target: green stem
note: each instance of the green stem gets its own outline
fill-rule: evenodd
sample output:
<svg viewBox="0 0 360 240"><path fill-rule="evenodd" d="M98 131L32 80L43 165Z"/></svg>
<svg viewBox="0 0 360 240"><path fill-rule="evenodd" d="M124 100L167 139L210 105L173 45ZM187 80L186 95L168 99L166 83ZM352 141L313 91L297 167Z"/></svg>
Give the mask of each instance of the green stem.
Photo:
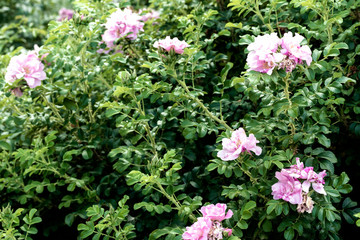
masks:
<svg viewBox="0 0 360 240"><path fill-rule="evenodd" d="M289 103L290 108L292 105L291 98L290 100L289 85L289 80L290 74L287 74L285 78L284 79L285 85L284 92L285 96Z"/></svg>
<svg viewBox="0 0 360 240"><path fill-rule="evenodd" d="M92 108L91 99L90 91L89 90L90 88L88 84L88 83L87 79L84 84L85 86L85 91L89 94L88 109L89 113L88 111L89 118L91 123L94 123L95 121Z"/></svg>
<svg viewBox="0 0 360 240"><path fill-rule="evenodd" d="M288 73L284 79L285 85L284 92L285 96L288 101L289 105L289 108L293 107L292 106L292 102L290 98L289 87L289 80L290 74ZM293 122L294 122L294 118L290 116L289 117L291 121L289 124L289 125L291 129L291 135L294 136L296 131L296 130L295 126Z"/></svg>
<svg viewBox="0 0 360 240"><path fill-rule="evenodd" d="M258 0L256 0L255 5L255 12L253 9L253 11L260 19L263 23L265 25L266 25L271 32L275 32L274 31L270 24L269 23L265 23L264 17L263 17L259 8L259 5Z"/></svg>
<svg viewBox="0 0 360 240"><path fill-rule="evenodd" d="M15 105L12 101L11 104L11 105L14 109L19 115L24 115L19 109L16 105L16 103Z"/></svg>
<svg viewBox="0 0 360 240"><path fill-rule="evenodd" d="M140 58L140 54L138 53L136 49L135 50L131 44L129 44L129 47L134 54L135 54L137 58Z"/></svg>
<svg viewBox="0 0 360 240"><path fill-rule="evenodd" d="M157 180L156 183L156 184L158 188L159 188L161 193L173 203L176 207L178 211L180 211L182 207L180 203L172 196L171 197ZM191 212L189 216L194 222L197 220L197 219Z"/></svg>
<svg viewBox="0 0 360 240"><path fill-rule="evenodd" d="M181 85L188 95L189 98L193 100L203 109L207 116L214 120L225 127L227 129L231 131L233 131L233 129L228 125L227 125L225 121L220 119L208 110L208 109L201 101L201 100L196 97L192 96L189 89L185 83L186 82L177 79L177 77L175 77L175 78L180 85Z"/></svg>
<svg viewBox="0 0 360 240"><path fill-rule="evenodd" d="M41 95L42 97L46 103L52 110L55 115L60 119L63 124L65 121L61 116L59 112L53 103L49 102L45 95L42 92Z"/></svg>
<svg viewBox="0 0 360 240"><path fill-rule="evenodd" d="M257 180L252 177L251 173L247 170L245 170L242 166L243 161L239 158L238 157L236 162L241 171L245 173L250 179L250 180L253 184L257 183Z"/></svg>
<svg viewBox="0 0 360 240"><path fill-rule="evenodd" d="M107 89L112 89L112 87L105 79L102 74L99 74L99 77L102 82L109 88Z"/></svg>

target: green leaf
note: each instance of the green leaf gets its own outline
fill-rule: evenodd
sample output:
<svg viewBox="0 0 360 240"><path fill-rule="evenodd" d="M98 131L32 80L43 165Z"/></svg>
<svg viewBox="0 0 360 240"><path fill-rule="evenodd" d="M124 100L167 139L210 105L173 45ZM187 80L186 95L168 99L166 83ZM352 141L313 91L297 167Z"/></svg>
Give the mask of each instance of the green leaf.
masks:
<svg viewBox="0 0 360 240"><path fill-rule="evenodd" d="M237 224L237 226L241 229L247 229L248 228L248 224L243 220L240 220Z"/></svg>
<svg viewBox="0 0 360 240"><path fill-rule="evenodd" d="M335 155L335 154L330 151L323 151L325 152L321 152L318 156L318 157L329 160L332 163L337 163L337 159Z"/></svg>
<svg viewBox="0 0 360 240"><path fill-rule="evenodd" d="M333 211L329 210L325 210L326 214L326 217L329 222L334 222L336 218L335 217L335 213L334 215Z"/></svg>
<svg viewBox="0 0 360 240"><path fill-rule="evenodd" d="M262 227L265 233L266 232L271 232L272 230L272 225L271 221L267 220L265 220L262 226Z"/></svg>
<svg viewBox="0 0 360 240"><path fill-rule="evenodd" d="M319 58L322 52L323 51L320 51L316 49L313 51L312 57L314 61L317 61Z"/></svg>
<svg viewBox="0 0 360 240"><path fill-rule="evenodd" d="M246 203L244 207L244 211L248 211L256 207L256 202L254 201L250 201Z"/></svg>
<svg viewBox="0 0 360 240"><path fill-rule="evenodd" d="M75 155L79 154L79 151L77 150L71 150L66 152L65 152L63 156L63 160L66 161L71 161L72 159L72 155L76 154Z"/></svg>
<svg viewBox="0 0 360 240"><path fill-rule="evenodd" d="M286 240L291 240L293 239L295 234L294 233L294 229L292 228L286 228L288 229L284 232L284 236Z"/></svg>
<svg viewBox="0 0 360 240"><path fill-rule="evenodd" d="M253 214L249 211L243 211L241 215L241 218L245 220L250 219L251 218Z"/></svg>
<svg viewBox="0 0 360 240"><path fill-rule="evenodd" d="M229 30L225 29L222 30L218 33L220 37L221 36L230 36L231 34Z"/></svg>
<svg viewBox="0 0 360 240"><path fill-rule="evenodd" d="M329 171L333 174L334 172L334 167L333 163L332 163L328 160L324 159L320 159L319 162L320 162L320 166L321 168Z"/></svg>
<svg viewBox="0 0 360 240"><path fill-rule="evenodd" d="M320 134L316 136L318 137L317 138L319 142L319 143L328 148L331 146L331 142L330 139L328 139L325 135L321 134Z"/></svg>
<svg viewBox="0 0 360 240"><path fill-rule="evenodd" d="M341 43L337 43L334 47L334 48L339 49L349 49L348 45L346 43L342 42Z"/></svg>
<svg viewBox="0 0 360 240"><path fill-rule="evenodd" d="M228 62L222 70L220 75L221 77L221 81L224 85L224 83L227 77L227 75L229 71L233 66L233 63L232 62Z"/></svg>
<svg viewBox="0 0 360 240"><path fill-rule="evenodd" d="M357 202L353 202L348 196L344 201L342 205L342 207L343 209L352 208L357 206Z"/></svg>
<svg viewBox="0 0 360 240"><path fill-rule="evenodd" d="M92 150L87 148L88 149L84 149L82 152L82 157L86 160L88 160L92 158L93 154Z"/></svg>
<svg viewBox="0 0 360 240"><path fill-rule="evenodd" d="M11 145L4 141L0 141L0 146L1 148L10 152L12 150Z"/></svg>
<svg viewBox="0 0 360 240"><path fill-rule="evenodd" d="M72 100L68 98L65 98L63 102L64 105L67 109L75 111L77 110L77 106L76 102L75 102Z"/></svg>

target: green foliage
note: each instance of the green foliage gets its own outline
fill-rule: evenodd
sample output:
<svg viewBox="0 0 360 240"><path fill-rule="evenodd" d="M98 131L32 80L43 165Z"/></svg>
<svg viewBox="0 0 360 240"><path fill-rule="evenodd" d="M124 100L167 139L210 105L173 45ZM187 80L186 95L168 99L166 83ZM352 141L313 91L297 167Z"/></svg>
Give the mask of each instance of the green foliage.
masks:
<svg viewBox="0 0 360 240"><path fill-rule="evenodd" d="M352 141L358 143L360 134L360 102L358 61L360 49L357 45L359 38L358 8L360 1L284 1L280 0L262 1L188 1L182 0L166 1L154 0L146 1L76 0L71 5L76 11L72 20L59 22L54 15L60 6L49 0L49 5L28 0L18 6L36 3L30 12L44 7L44 17L31 15L27 26L23 17L4 19L0 41L0 122L0 193L3 209L1 213L2 228L0 234L7 234L5 239L51 238L65 229L78 230L78 236L67 237L83 239L180 239L184 231L201 216L200 207L208 204L225 203L234 213L233 217L223 221L224 227L233 229L233 235L226 239L340 239L340 227L359 224L357 203L347 196L353 189L346 163L355 165L357 152L347 145ZM278 69L271 76L247 70L246 62L247 52L246 47L257 36L276 31L279 36L290 31L303 35L311 49L313 61L310 66L300 65L290 74ZM326 196L311 192L315 205L312 213L298 213L295 206L283 200L273 200L271 186L276 182L275 173L295 163L298 156L306 166L312 166L316 172L326 170L325 185ZM115 9L130 6L136 11L144 7L161 11L160 18L148 21L136 40L120 39L115 43L122 46L122 52L103 54L96 52L104 45L102 41L106 20ZM11 86L3 81L10 58L32 48L34 43L42 44L39 55L45 55L47 79L36 89L24 89L24 95L19 98L10 93ZM261 156L247 154L234 161L223 161L216 156L222 148L221 140L240 127L256 136L262 149ZM153 48L154 42L167 36L176 37L190 44L182 55ZM20 16L14 6L5 9L10 16ZM41 226L42 232L38 232L34 225ZM8 7L14 1L7 0Z"/></svg>
<svg viewBox="0 0 360 240"><path fill-rule="evenodd" d="M124 204L129 198L128 196L124 196L118 203L116 210L110 204L109 210L106 210L98 205L94 205L90 207L86 210L86 216L90 219L84 224L79 224L78 229L80 233L80 239L91 239L88 237L92 236L91 240L92 239L132 239L136 237L134 232L135 228L133 224L129 223L127 219L129 213L128 206ZM126 223L122 225L123 221Z"/></svg>
<svg viewBox="0 0 360 240"><path fill-rule="evenodd" d="M29 236L39 233L38 232L37 228L32 225L37 224L42 221L41 217L36 217L35 215L37 211L36 209L31 209L24 217L24 209L22 208L17 209L14 212L10 205L7 206L2 208L0 215L1 226L0 231L0 235L1 239L8 240L13 240L22 239L29 240L33 239Z"/></svg>

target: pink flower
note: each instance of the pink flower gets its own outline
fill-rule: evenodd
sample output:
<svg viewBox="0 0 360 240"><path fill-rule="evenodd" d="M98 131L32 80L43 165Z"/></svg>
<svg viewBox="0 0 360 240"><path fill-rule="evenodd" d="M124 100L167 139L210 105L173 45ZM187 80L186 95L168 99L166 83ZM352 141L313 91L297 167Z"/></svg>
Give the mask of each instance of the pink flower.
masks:
<svg viewBox="0 0 360 240"><path fill-rule="evenodd" d="M34 46L34 50L29 53L32 53L36 55L36 56L40 57L40 61L41 60L46 64L48 65L46 66L50 66L51 64L51 63L46 61L45 59L49 54L48 52L40 56L40 48L36 43Z"/></svg>
<svg viewBox="0 0 360 240"><path fill-rule="evenodd" d="M195 223L189 227L186 227L186 232L183 233L182 238L185 240L208 240L208 235L211 229L213 224L211 220L208 218L203 217L199 217Z"/></svg>
<svg viewBox="0 0 360 240"><path fill-rule="evenodd" d="M247 63L250 69L251 70L263 73L268 73L266 74L271 75L275 67L282 61L284 57L283 55L279 53L259 52L258 52L253 51L248 54L247 59Z"/></svg>
<svg viewBox="0 0 360 240"><path fill-rule="evenodd" d="M7 68L7 71L5 76L5 80L7 83L11 83L18 79L24 78L30 88L34 88L41 85L42 80L46 79L46 74L44 71L44 66L36 54L32 52L26 55L24 54L19 55L12 58Z"/></svg>
<svg viewBox="0 0 360 240"><path fill-rule="evenodd" d="M311 197L304 193L302 194L303 196L302 203L297 205L297 211L300 213L304 213L306 211L307 213L311 213L313 209L314 205L313 207L314 202Z"/></svg>
<svg viewBox="0 0 360 240"><path fill-rule="evenodd" d="M21 97L23 94L23 92L22 92L20 87L16 88L15 88L11 90L11 92L14 96L19 97Z"/></svg>
<svg viewBox="0 0 360 240"><path fill-rule="evenodd" d="M317 192L321 194L326 195L326 191L324 189L324 183L325 185L324 177L327 175L325 170L318 174L313 171L310 171L308 174L306 181L304 181L302 185L303 191L307 193L309 190L311 184L313 188L316 192Z"/></svg>
<svg viewBox="0 0 360 240"><path fill-rule="evenodd" d="M111 14L106 23L105 26L107 30L104 34L103 39L105 42L114 41L122 37L126 37L132 40L136 40L138 32L143 31L144 22L141 22L141 16L128 8L127 8L123 10L119 9L115 12Z"/></svg>
<svg viewBox="0 0 360 240"><path fill-rule="evenodd" d="M306 180L302 183L302 188L305 193L308 193L311 185L316 192L326 195L326 193L324 189L324 186L325 182L323 178L327 175L325 170L321 172L318 175L317 173L313 171L313 167L308 167L304 168L304 164L300 162L299 158L295 158L297 163L298 164L290 166L290 169L282 169L282 171L297 179L302 179Z"/></svg>
<svg viewBox="0 0 360 240"><path fill-rule="evenodd" d="M293 36L292 32L287 32L289 33L285 33L281 40L281 46L282 48L281 53L289 57L289 59L290 59L294 60L296 64L301 64L303 60L307 62L308 67L312 61L311 52L310 48L307 46L300 46L300 42L305 38L297 33Z"/></svg>
<svg viewBox="0 0 360 240"><path fill-rule="evenodd" d="M172 39L168 35L166 38L155 42L153 46L156 48L158 48L160 47L169 52L173 49L176 52L174 53L183 54L184 50L184 48L189 47L189 43L188 45L185 41L181 41L176 37Z"/></svg>
<svg viewBox="0 0 360 240"><path fill-rule="evenodd" d="M307 179L308 177L309 172L313 170L313 167L308 167L304 168L304 164L302 162L301 163L299 158L296 158L296 160L297 164L290 166L290 169L284 169L281 171L286 171L290 176L299 179L297 178L303 179Z"/></svg>
<svg viewBox="0 0 360 240"><path fill-rule="evenodd" d="M262 151L262 149L255 144L259 142L259 140L258 142L253 134L251 134L248 138L243 128L239 128L239 129L233 132L231 137L230 139L226 138L222 138L222 143L223 149L218 152L217 155L220 158L225 161L230 160L234 160L239 157L240 153L246 151L250 153L250 151L253 151L256 155L260 155Z"/></svg>
<svg viewBox="0 0 360 240"><path fill-rule="evenodd" d="M228 233L227 234L227 236L231 236L232 234L232 229L227 228L223 230L225 231L224 232Z"/></svg>
<svg viewBox="0 0 360 240"><path fill-rule="evenodd" d="M281 43L281 42L276 33L272 33L270 34L266 34L262 36L258 36L256 37L254 42L248 45L247 49L250 51L260 52L273 53L277 52L278 48L278 47Z"/></svg>
<svg viewBox="0 0 360 240"><path fill-rule="evenodd" d="M102 36L103 41L106 43L108 50L101 49L96 52L101 53L108 53L112 50L115 50L115 52L119 52L119 50L114 43L114 42L123 37L125 37L131 40L135 40L140 31L143 31L144 24L141 20L141 16L131 10L132 9L127 8L123 10L119 9L111 14L107 20L106 25L105 23L106 30Z"/></svg>
<svg viewBox="0 0 360 240"><path fill-rule="evenodd" d="M260 155L262 151L263 150L259 147L255 145L258 143L260 143L259 142L253 134L250 134L246 141L243 145L243 146L248 153L250 154L250 151L254 152L256 155Z"/></svg>
<svg viewBox="0 0 360 240"><path fill-rule="evenodd" d="M213 204L201 207L200 211L203 215L203 217L205 217L209 218L214 221L218 221L220 222L224 220L224 219L228 219L232 217L233 213L230 209L227 213L226 215L225 213L227 206L226 204L217 203L216 205Z"/></svg>
<svg viewBox="0 0 360 240"><path fill-rule="evenodd" d="M68 20L72 19L74 12L73 10L64 8L61 8L59 11L59 16L58 21Z"/></svg>
<svg viewBox="0 0 360 240"><path fill-rule="evenodd" d="M142 9L140 10L139 11L139 15L141 16L141 20L144 22L145 22L151 19L158 19L160 16L160 12L153 10ZM141 14L144 12L146 12L145 14Z"/></svg>
<svg viewBox="0 0 360 240"><path fill-rule="evenodd" d="M276 33L267 34L265 35L256 37L254 42L250 44L247 49L250 51L247 57L247 63L249 67L249 70L251 70L271 75L275 68L281 68L286 69L287 72L291 72L295 68L297 64L302 64L303 61L307 61L306 62L309 66L312 60L310 47L306 46L300 46L300 42L305 38L296 33L294 37L290 31L289 33L285 33L283 38L279 39Z"/></svg>
<svg viewBox="0 0 360 240"><path fill-rule="evenodd" d="M272 194L275 200L282 199L291 203L292 204L301 204L302 202L302 185L299 180L296 179L290 176L289 175L286 171L282 171L280 172L276 172L276 178L280 181L272 185Z"/></svg>
<svg viewBox="0 0 360 240"><path fill-rule="evenodd" d="M281 42L276 33L271 33L273 34L268 34L261 36L256 37L254 42L250 44L247 48L250 52L247 57L247 62L251 70L264 73L271 75L273 70L277 65L285 57L281 53L277 53L278 48Z"/></svg>

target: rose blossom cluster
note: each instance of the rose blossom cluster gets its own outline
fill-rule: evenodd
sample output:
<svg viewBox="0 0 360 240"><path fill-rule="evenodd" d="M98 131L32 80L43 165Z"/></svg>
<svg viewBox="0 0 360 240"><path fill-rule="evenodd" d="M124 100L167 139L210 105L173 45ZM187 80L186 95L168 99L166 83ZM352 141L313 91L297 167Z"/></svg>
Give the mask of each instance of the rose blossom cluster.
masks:
<svg viewBox="0 0 360 240"><path fill-rule="evenodd" d="M5 78L6 83L12 83L19 79L24 79L30 88L34 88L41 85L42 80L46 79L46 74L44 70L44 66L40 59L39 60L38 54L39 48L35 45L35 50L30 52L27 54L23 54L16 56L12 57L6 71ZM17 88L12 92L17 96L22 96L21 89Z"/></svg>
<svg viewBox="0 0 360 240"><path fill-rule="evenodd" d="M275 68L280 69L284 69L288 72L292 72L296 65L301 64L305 61L308 67L312 61L311 53L312 53L308 45L302 46L300 45L304 38L304 37L296 33L295 33L294 37L292 32L288 32L280 39L276 33L267 34L265 35L256 37L254 42L250 44L247 48L250 51L247 57L247 63L251 70L271 75Z"/></svg>
<svg viewBox="0 0 360 240"><path fill-rule="evenodd" d="M151 19L158 19L160 16L160 12L153 10L154 9L149 10L145 9L141 9L141 11L140 9L138 13L141 17L141 19L144 23L145 22ZM144 12L146 12L145 14L141 14Z"/></svg>
<svg viewBox="0 0 360 240"><path fill-rule="evenodd" d="M142 17L128 8L126 8L123 10L119 9L110 15L105 25L106 30L102 36L102 40L107 46L111 50L116 48L114 42L123 37L125 37L131 40L135 40L139 32L143 30L144 23L141 21ZM104 50L99 52L105 52ZM107 54L110 51L106 51Z"/></svg>
<svg viewBox="0 0 360 240"><path fill-rule="evenodd" d="M217 155L220 158L225 161L232 160L236 160L234 159L238 158L241 153L246 151L246 152L250 153L250 151L254 152L256 155L260 155L262 151L262 149L258 146L255 145L259 142L253 134L251 134L247 136L244 129L240 128L232 133L231 138L224 138L222 139L222 143L223 149L218 152Z"/></svg>
<svg viewBox="0 0 360 240"><path fill-rule="evenodd" d="M281 172L276 172L276 177L279 181L272 186L272 194L275 200L282 199L291 203L292 204L298 204L298 211L301 212L307 211L307 212L311 213L313 206L313 202L311 198L308 194L309 192L310 186L318 193L326 195L324 188L325 183L324 178L327 175L325 170L319 173L314 172L312 167L304 167L304 163L300 162L299 158L296 158L296 164L287 169L282 169Z"/></svg>
<svg viewBox="0 0 360 240"><path fill-rule="evenodd" d="M183 240L214 240L223 239L224 231L229 237L232 233L232 229L223 228L221 223L224 219L228 219L232 217L233 213L230 209L226 214L226 208L227 208L226 204L217 203L216 205L212 204L207 206L203 206L200 210L203 216L198 218L196 222L192 225L190 227L186 227L186 231L182 235Z"/></svg>
<svg viewBox="0 0 360 240"><path fill-rule="evenodd" d="M59 16L58 21L68 20L72 19L74 12L73 10L64 8L61 8L59 11Z"/></svg>
<svg viewBox="0 0 360 240"><path fill-rule="evenodd" d="M170 36L167 36L166 38L155 42L153 46L156 48L158 48L160 47L166 51L169 52L172 50L174 50L174 52L179 54L183 54L185 48L190 46L185 41L181 41L176 37L172 39L171 40Z"/></svg>

